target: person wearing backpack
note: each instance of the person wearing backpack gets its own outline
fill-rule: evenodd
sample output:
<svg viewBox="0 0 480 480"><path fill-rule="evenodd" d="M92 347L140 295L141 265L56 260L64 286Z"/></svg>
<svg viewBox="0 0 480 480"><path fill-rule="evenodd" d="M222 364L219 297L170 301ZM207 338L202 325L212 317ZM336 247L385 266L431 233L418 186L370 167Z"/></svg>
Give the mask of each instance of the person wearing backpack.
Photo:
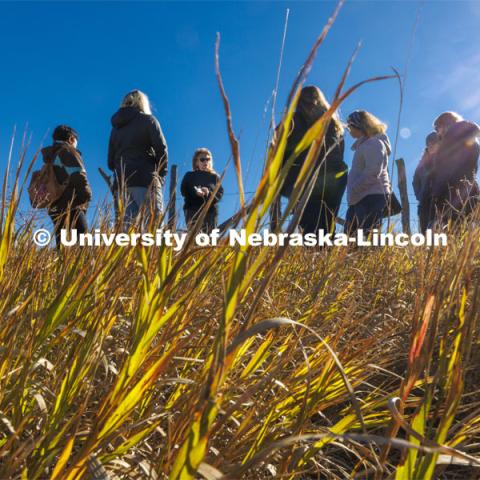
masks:
<svg viewBox="0 0 480 480"><path fill-rule="evenodd" d="M41 150L44 163L53 165L54 173L58 184L62 186L63 192L59 197L47 206L48 213L54 225L56 245L59 250L61 243L61 229L76 229L78 233L86 233L88 229L86 211L92 195L80 151L77 149L78 135L74 129L66 125L58 125L53 132L53 144Z"/></svg>
<svg viewBox="0 0 480 480"><path fill-rule="evenodd" d="M149 98L142 92L138 90L133 90L124 97L120 108L111 118L112 129L110 137L108 153L108 168L114 172L114 187L118 206L123 199L124 207L124 221L127 226L132 224L145 204L146 210L146 220L151 217L158 218L161 214L163 207L162 187L168 171L168 151L166 141L158 121L152 114Z"/></svg>
<svg viewBox="0 0 480 480"><path fill-rule="evenodd" d="M220 182L220 178L213 168L212 153L206 148L200 148L195 151L192 161L192 171L186 173L181 182L181 193L184 198L184 213L188 229L192 228L201 213L202 209L210 199L212 194L216 191L211 204L204 218L200 231L210 234L213 229L217 228L218 220L218 203L222 198L224 191L222 186L217 187Z"/></svg>

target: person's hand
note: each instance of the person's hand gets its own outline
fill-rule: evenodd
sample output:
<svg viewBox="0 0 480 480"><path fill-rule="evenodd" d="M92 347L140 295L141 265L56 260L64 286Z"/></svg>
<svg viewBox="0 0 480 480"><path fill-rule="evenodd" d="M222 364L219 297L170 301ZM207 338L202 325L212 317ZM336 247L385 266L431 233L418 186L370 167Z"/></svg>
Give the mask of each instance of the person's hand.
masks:
<svg viewBox="0 0 480 480"><path fill-rule="evenodd" d="M206 187L202 187L201 189L203 193L203 196L208 196L209 194L209 189Z"/></svg>
<svg viewBox="0 0 480 480"><path fill-rule="evenodd" d="M199 187L195 186L195 191L197 195L203 198L205 195L205 194L202 187Z"/></svg>

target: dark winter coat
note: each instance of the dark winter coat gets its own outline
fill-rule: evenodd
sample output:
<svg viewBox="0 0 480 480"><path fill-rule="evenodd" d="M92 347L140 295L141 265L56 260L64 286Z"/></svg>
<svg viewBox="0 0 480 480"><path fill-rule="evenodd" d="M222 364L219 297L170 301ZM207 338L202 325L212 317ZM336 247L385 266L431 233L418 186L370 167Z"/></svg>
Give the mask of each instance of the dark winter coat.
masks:
<svg viewBox="0 0 480 480"><path fill-rule="evenodd" d="M133 107L122 107L111 118L112 128L109 145L108 160L108 167L115 172L118 181L123 178L127 186L136 187L149 187L156 171L161 178L166 176L168 169L168 154L167 145L159 123L154 116L145 114Z"/></svg>
<svg viewBox="0 0 480 480"><path fill-rule="evenodd" d="M345 172L348 168L343 159L344 155L344 139L342 134L337 131L333 122L331 122L325 135L323 144L316 161L317 166L321 164L319 176L334 173ZM306 121L301 113L295 112L293 119L293 127L288 137L287 143L284 156L284 163L287 161L300 141L311 126ZM307 147L295 160L288 173L282 189L282 195L289 196L309 151ZM329 152L327 156L324 156Z"/></svg>
<svg viewBox="0 0 480 480"><path fill-rule="evenodd" d="M184 209L197 211L201 209L204 204L209 200L209 197L202 197L196 194L195 190L195 186L200 187L207 187L211 194L215 189L220 180L219 176L215 173L201 170L187 172L184 176L181 185L181 193L184 198ZM222 197L224 191L222 186L220 186L210 207L209 212L218 212L218 203Z"/></svg>
<svg viewBox="0 0 480 480"><path fill-rule="evenodd" d="M426 200L431 196L430 191L430 186L434 156L427 151L425 151L415 171L412 184L415 196L419 203L422 203Z"/></svg>
<svg viewBox="0 0 480 480"><path fill-rule="evenodd" d="M431 193L438 203L449 198L450 190L458 187L462 179L466 179L470 181L474 181L478 167L478 159L480 151L480 147L476 139L480 134L480 128L474 123L466 121L462 121L456 123L450 127L445 135L441 140L437 152L434 157L432 169L431 181Z"/></svg>
<svg viewBox="0 0 480 480"><path fill-rule="evenodd" d="M73 209L78 208L85 211L91 198L92 194L80 152L71 145L65 142L55 142L53 145L43 148L41 152L45 163L53 163L55 172L58 182L62 184L68 180L67 186L61 197L49 207L49 211L54 212L65 212L69 206Z"/></svg>

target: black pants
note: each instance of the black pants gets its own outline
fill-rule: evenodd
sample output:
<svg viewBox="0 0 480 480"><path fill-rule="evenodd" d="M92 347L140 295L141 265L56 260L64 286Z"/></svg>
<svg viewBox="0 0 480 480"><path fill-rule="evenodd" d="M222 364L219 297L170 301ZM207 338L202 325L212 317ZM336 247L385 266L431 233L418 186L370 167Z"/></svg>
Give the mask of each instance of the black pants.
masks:
<svg viewBox="0 0 480 480"><path fill-rule="evenodd" d="M210 233L213 229L217 228L218 222L218 211L210 209L207 213L205 217L202 225L199 231L205 233ZM198 209L184 209L185 218L187 225L188 230L192 229L200 214L201 214L202 208Z"/></svg>
<svg viewBox="0 0 480 480"><path fill-rule="evenodd" d="M420 232L424 234L427 229L431 227L435 219L435 210L432 204L431 200L426 200L419 203L418 208L419 228Z"/></svg>
<svg viewBox="0 0 480 480"><path fill-rule="evenodd" d="M64 229L70 230L71 229L76 229L79 234L87 232L88 228L86 216L84 210L78 209L72 209L69 217L66 211L50 211L49 215L54 225L54 229L57 249L60 249L61 243L61 230Z"/></svg>
<svg viewBox="0 0 480 480"><path fill-rule="evenodd" d="M335 234L335 220L340 207L342 198L346 188L347 182L347 173L345 173L338 178L333 173L324 175L318 178L315 186L310 197L305 206L305 208L299 222L304 234L309 233L314 233L321 229Z"/></svg>
<svg viewBox="0 0 480 480"><path fill-rule="evenodd" d="M380 229L387 204L386 196L383 194L372 194L366 196L356 204L349 207L346 214L345 233L351 235L355 235L358 229L363 229L365 238L374 228Z"/></svg>

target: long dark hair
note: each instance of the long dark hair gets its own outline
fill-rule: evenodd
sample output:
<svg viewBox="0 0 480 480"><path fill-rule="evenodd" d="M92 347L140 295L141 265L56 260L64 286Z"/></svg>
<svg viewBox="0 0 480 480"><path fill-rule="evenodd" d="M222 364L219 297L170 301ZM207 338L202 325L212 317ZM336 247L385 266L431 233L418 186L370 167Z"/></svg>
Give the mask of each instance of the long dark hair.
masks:
<svg viewBox="0 0 480 480"><path fill-rule="evenodd" d="M322 91L316 86L310 85L312 86L306 86L302 89L297 106L297 112L301 114L305 121L310 126L322 116L330 107L330 105ZM332 121L338 134L343 134L344 129L337 112L335 112L332 117Z"/></svg>

